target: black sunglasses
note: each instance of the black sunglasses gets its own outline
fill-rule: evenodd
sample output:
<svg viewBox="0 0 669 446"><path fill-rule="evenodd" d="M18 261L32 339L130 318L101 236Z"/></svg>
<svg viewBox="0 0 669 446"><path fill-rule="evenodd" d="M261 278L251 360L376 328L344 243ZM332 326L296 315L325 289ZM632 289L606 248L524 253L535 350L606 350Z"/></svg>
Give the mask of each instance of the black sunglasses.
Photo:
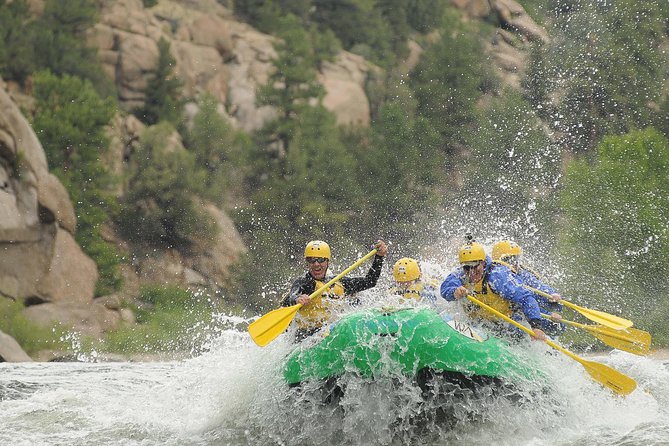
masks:
<svg viewBox="0 0 669 446"><path fill-rule="evenodd" d="M304 260L306 260L306 262L311 264L314 263L318 262L319 263L324 263L329 260L328 259L323 257L308 257Z"/></svg>
<svg viewBox="0 0 669 446"><path fill-rule="evenodd" d="M475 264L477 265L463 265L462 267L465 272L469 272L468 271L475 268L479 266L479 264Z"/></svg>

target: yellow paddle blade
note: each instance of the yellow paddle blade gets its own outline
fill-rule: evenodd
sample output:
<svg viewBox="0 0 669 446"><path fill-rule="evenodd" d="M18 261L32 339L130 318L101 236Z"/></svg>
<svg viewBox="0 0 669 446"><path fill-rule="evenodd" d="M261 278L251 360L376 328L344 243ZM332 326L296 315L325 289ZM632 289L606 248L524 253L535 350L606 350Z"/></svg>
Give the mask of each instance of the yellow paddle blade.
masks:
<svg viewBox="0 0 669 446"><path fill-rule="evenodd" d="M264 315L249 325L248 331L255 343L259 346L264 347L287 329L298 311L303 304L297 304L289 307L283 307L272 311Z"/></svg>
<svg viewBox="0 0 669 446"><path fill-rule="evenodd" d="M650 333L633 328L629 328L625 330L615 330L602 326L588 326L584 326L586 330L606 344L616 349L639 355L646 355L649 353L652 340Z"/></svg>
<svg viewBox="0 0 669 446"><path fill-rule="evenodd" d="M632 392L637 386L636 382L631 378L605 365L591 361L585 360L568 350L548 339L543 342L561 352L582 364L586 369L590 376L604 386L612 390L621 395L626 395ZM470 295L467 298L482 307L509 323L524 331L532 336L536 335L532 330Z"/></svg>
<svg viewBox="0 0 669 446"><path fill-rule="evenodd" d="M602 325L606 326L615 330L624 330L633 326L633 322L632 321L613 315L600 311L584 308L564 300L560 300L564 305L580 313L587 318Z"/></svg>
<svg viewBox="0 0 669 446"><path fill-rule="evenodd" d="M621 395L627 395L631 393L636 389L637 385L636 381L612 368L600 363L589 361L579 358L581 363L589 374L594 379L606 387Z"/></svg>
<svg viewBox="0 0 669 446"><path fill-rule="evenodd" d="M576 327L587 331L604 343L616 349L639 355L645 355L649 353L652 339L650 333L633 328L629 328L625 330L614 330L604 326L598 325L587 325L565 319L561 319L561 323ZM550 316L542 314L542 317L551 320Z"/></svg>
<svg viewBox="0 0 669 446"><path fill-rule="evenodd" d="M572 352L556 344L550 340L545 340L547 344L563 353L582 364L592 378L604 386L621 395L627 395L636 389L637 384L635 380L610 367L600 363L583 359Z"/></svg>

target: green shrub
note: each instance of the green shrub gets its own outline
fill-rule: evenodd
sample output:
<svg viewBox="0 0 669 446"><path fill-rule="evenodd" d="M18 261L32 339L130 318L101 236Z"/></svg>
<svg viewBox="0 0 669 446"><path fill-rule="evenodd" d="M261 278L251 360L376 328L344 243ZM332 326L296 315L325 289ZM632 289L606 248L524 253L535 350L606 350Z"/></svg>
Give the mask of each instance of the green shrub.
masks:
<svg viewBox="0 0 669 446"><path fill-rule="evenodd" d="M145 303L152 305L156 310L186 310L192 307L194 302L194 296L190 291L173 286L163 286L152 285L141 288L140 300Z"/></svg>
<svg viewBox="0 0 669 446"><path fill-rule="evenodd" d="M423 33L429 32L440 24L444 14L446 2L444 2L437 0L408 0L407 19L412 28Z"/></svg>
<svg viewBox="0 0 669 446"><path fill-rule="evenodd" d="M207 330L213 324L213 313L214 307L211 301L204 296L194 294L189 291L173 286L154 286L144 286L140 292L140 304L134 308L137 321L137 325L126 325L112 332L108 333L104 342L102 348L108 351L127 354L138 353L177 353L187 351L197 351L206 338Z"/></svg>
<svg viewBox="0 0 669 446"><path fill-rule="evenodd" d="M62 339L63 331L55 327L50 328L39 325L29 320L22 312L24 305L20 302L13 302L0 296L0 331L1 331L11 336L16 340L26 353L30 355L45 349L59 349L67 347Z"/></svg>
<svg viewBox="0 0 669 446"><path fill-rule="evenodd" d="M119 228L124 237L138 244L156 247L185 247L190 245L190 237L196 235L204 237L214 234L215 228L211 218L193 204L194 195L202 195L202 189L206 181L206 173L197 167L195 154L182 149L171 150L167 143L174 130L167 121L150 128L143 134L140 146L131 161L129 170L128 191L124 199L124 208L120 213L118 220Z"/></svg>
<svg viewBox="0 0 669 446"><path fill-rule="evenodd" d="M176 61L170 51L170 43L162 37L158 42L159 56L158 61L152 77L148 80L145 92L145 104L132 112L143 122L148 125L154 125L164 120L169 122L176 126L180 124L182 119L182 111L183 101L180 96L183 82L174 76L174 68Z"/></svg>

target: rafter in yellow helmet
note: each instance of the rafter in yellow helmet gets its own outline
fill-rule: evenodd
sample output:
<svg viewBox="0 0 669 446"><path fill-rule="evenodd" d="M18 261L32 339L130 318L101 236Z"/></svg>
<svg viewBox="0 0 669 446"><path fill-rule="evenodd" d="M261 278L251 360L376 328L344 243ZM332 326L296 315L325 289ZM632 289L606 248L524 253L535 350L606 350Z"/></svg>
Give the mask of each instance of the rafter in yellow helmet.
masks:
<svg viewBox="0 0 669 446"><path fill-rule="evenodd" d="M400 282L408 282L420 278L421 274L418 262L414 259L410 258L402 258L397 261L394 265L393 270L393 274L395 281Z"/></svg>
<svg viewBox="0 0 669 446"><path fill-rule="evenodd" d="M522 248L516 243L512 241L508 240L502 240L495 243L492 248L492 259L495 261L503 260L511 256L520 256L522 253Z"/></svg>

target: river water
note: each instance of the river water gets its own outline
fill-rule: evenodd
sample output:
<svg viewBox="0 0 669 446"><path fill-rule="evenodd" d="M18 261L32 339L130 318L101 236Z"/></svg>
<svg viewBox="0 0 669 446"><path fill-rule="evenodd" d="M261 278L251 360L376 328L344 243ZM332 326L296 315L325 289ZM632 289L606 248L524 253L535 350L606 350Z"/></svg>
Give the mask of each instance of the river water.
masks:
<svg viewBox="0 0 669 446"><path fill-rule="evenodd" d="M437 416L438 408L425 402L412 380L397 378L372 382L350 377L343 397L326 405L316 389L291 390L282 382L280 371L283 359L292 347L282 336L265 348L258 348L243 329L234 327L217 332L202 355L184 360L163 362L0 363L0 445L345 445L399 445L403 444L464 445L669 445L669 361L614 351L587 358L614 368L636 380L639 388L627 397L618 397L592 380L579 363L535 341L517 346L540 362L547 381L525 392L522 403L498 396L453 404L448 421Z"/></svg>

